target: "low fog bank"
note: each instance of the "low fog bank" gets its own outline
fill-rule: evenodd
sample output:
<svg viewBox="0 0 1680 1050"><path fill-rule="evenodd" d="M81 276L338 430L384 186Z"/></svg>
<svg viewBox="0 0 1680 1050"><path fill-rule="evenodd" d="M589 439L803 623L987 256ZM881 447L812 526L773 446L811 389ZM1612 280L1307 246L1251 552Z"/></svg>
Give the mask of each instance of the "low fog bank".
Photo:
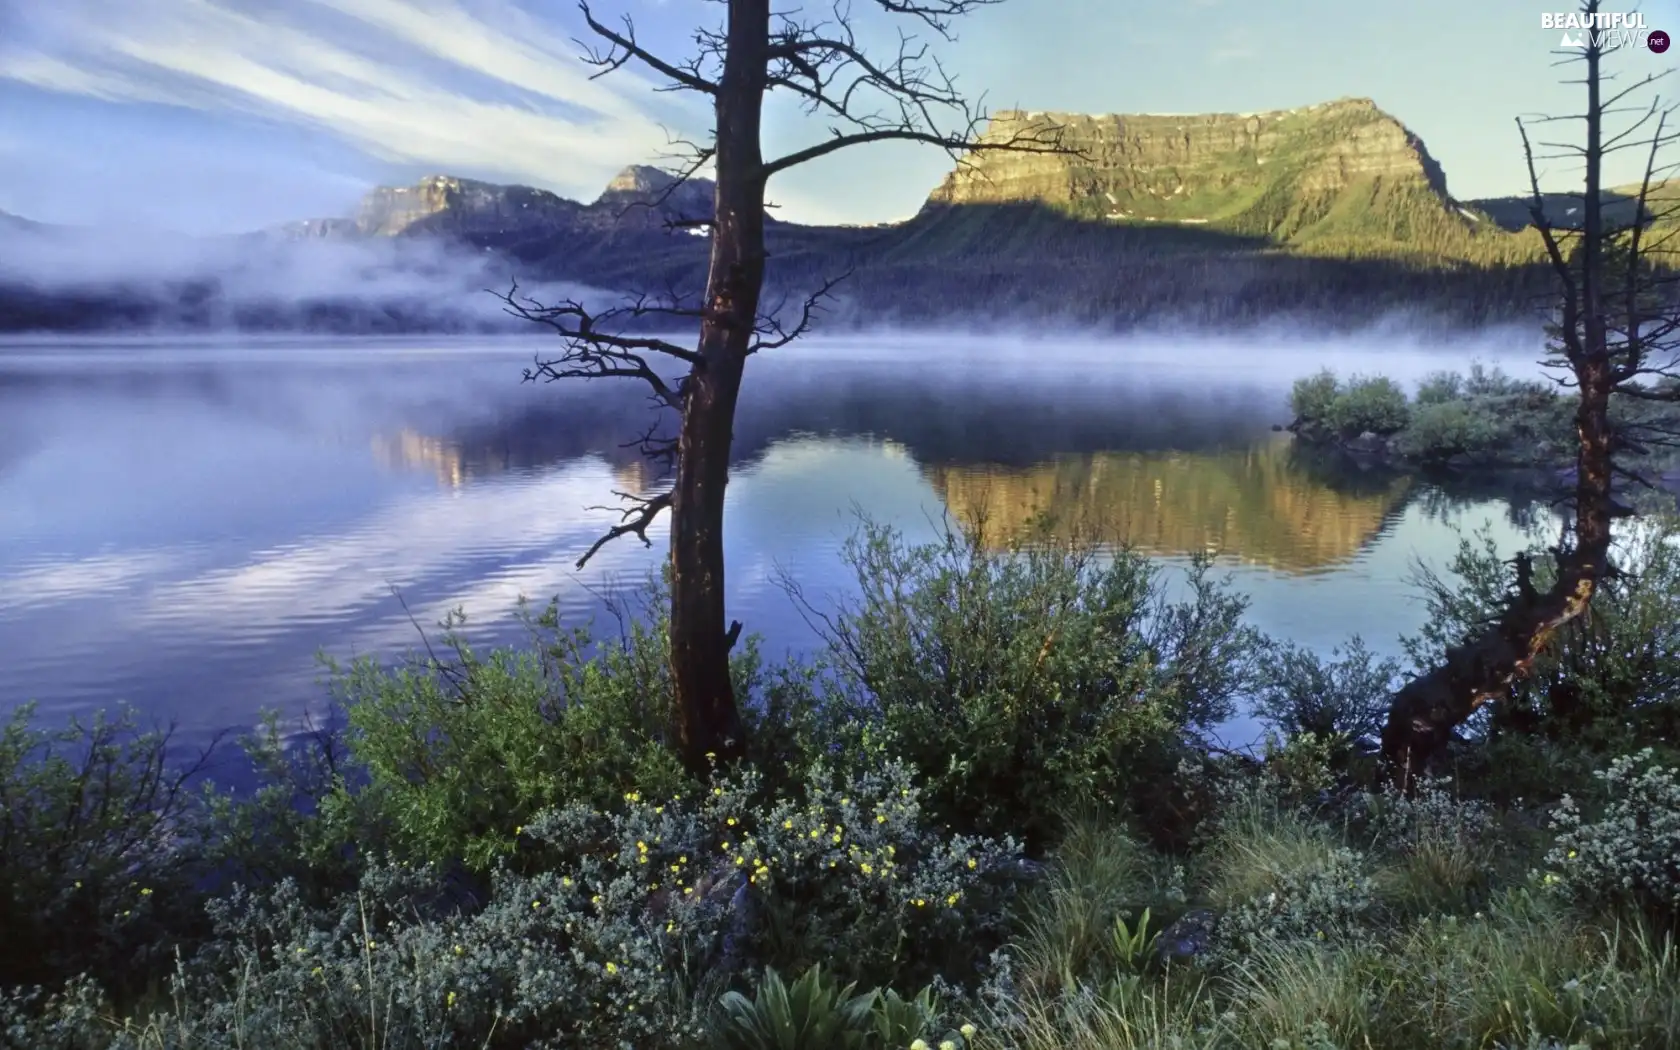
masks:
<svg viewBox="0 0 1680 1050"><path fill-rule="evenodd" d="M385 238L361 240L293 239L273 232L210 238L26 225L8 228L0 242L0 331L315 331L345 333L417 332L486 333L528 331L532 324L509 315L498 297L521 273L507 258L433 238ZM617 297L570 282L536 282L520 279L520 294L546 303L573 297L597 307Z"/></svg>
<svg viewBox="0 0 1680 1050"><path fill-rule="evenodd" d="M519 261L501 251L436 237L340 239L262 233L216 239L9 223L0 234L0 332L290 331L353 334L404 333L509 333L531 330L496 298L518 279L521 293L546 304L571 297L597 311L622 302L639 282L656 295L675 287L691 306L705 279L704 253L662 254L663 240L554 241ZM1539 330L1531 299L1484 275L1366 273L1358 263L1291 259L1126 257L1144 276L1096 263L1047 270L1001 261L995 272L971 273L978 260L899 263L810 247L779 252L770 267L763 303L789 326L797 324L806 296L833 274L851 272L814 315L818 332L880 341L882 332L932 339L969 338L1065 342L1068 337L1180 339L1188 334L1277 345L1338 338L1449 346L1471 331L1502 343ZM661 320L649 317L638 327L653 331Z"/></svg>

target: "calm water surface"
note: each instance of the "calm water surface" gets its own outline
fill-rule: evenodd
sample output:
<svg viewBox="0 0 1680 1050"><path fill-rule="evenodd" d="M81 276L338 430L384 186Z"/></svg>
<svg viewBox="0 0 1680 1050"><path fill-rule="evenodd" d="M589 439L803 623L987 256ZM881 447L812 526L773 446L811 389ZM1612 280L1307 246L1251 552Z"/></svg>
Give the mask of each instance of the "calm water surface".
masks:
<svg viewBox="0 0 1680 1050"><path fill-rule="evenodd" d="M520 368L553 343L537 341L157 341L0 343L0 648L10 664L0 683L0 712L31 699L59 718L127 700L196 737L248 722L264 706L295 714L325 699L315 653L395 655L418 641L410 614L427 627L461 606L476 640L510 637L521 594L581 618L600 612L602 594L643 581L662 555L629 538L610 545L581 573L572 564L615 515L612 492L656 483L625 443L648 421L634 387L520 384ZM861 513L931 537L943 515L984 517L999 536L1050 513L1060 529L1138 545L1175 572L1194 551L1216 551L1252 601L1251 619L1265 631L1325 650L1355 633L1389 652L1423 617L1406 578L1415 558L1442 565L1463 531L1487 523L1512 547L1531 507L1448 491L1401 477L1352 476L1310 463L1270 426L1285 419L1288 384L1324 364L1411 380L1436 367L1464 368L1472 358L1532 374L1533 340L1517 336L1425 350L1396 340L1344 343L1185 339L1035 342L889 337L812 341L752 364L739 416L726 531L731 614L764 636L769 652L808 651L817 641L777 581L784 570L820 603L844 598L852 584L838 551Z"/></svg>

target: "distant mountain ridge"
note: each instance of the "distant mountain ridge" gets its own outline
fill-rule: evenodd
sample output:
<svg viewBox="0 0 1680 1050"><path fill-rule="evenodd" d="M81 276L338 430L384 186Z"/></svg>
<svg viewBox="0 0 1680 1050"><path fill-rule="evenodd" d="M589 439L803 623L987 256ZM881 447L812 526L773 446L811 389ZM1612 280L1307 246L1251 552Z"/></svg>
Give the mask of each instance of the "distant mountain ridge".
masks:
<svg viewBox="0 0 1680 1050"><path fill-rule="evenodd" d="M935 186L916 217L876 227L825 227L767 220L771 294L798 296L835 273L850 272L837 315L858 324L977 319L995 312L1088 324L1136 324L1160 317L1230 325L1280 314L1335 313L1338 323L1400 309L1439 310L1472 324L1524 314L1547 279L1538 241L1508 200L1458 201L1421 138L1369 99L1343 99L1303 108L1241 114L1099 116L1011 111L996 114L984 134L996 142L1034 123L1055 123L1080 156L981 151ZM521 279L570 282L617 291L698 290L705 277L707 242L674 227L710 215L715 186L706 179L675 180L660 169L633 165L620 173L588 204L529 186L503 185L440 174L368 192L353 215L303 220L248 236L270 246L298 242L437 242L500 260ZM0 287L0 330L51 314L36 296L29 310L7 309L31 293ZM400 309L379 322L403 325ZM0 245L0 286L9 281Z"/></svg>
<svg viewBox="0 0 1680 1050"><path fill-rule="evenodd" d="M614 177L594 202L586 205L546 190L520 185L503 185L439 174L425 177L413 186L378 186L365 195L355 216L305 220L281 225L275 232L294 238L345 238L437 235L467 239L485 247L521 243L580 227L599 229L664 227L666 221L699 218L711 212L713 183L697 177L679 182L673 175L652 166L631 165Z"/></svg>

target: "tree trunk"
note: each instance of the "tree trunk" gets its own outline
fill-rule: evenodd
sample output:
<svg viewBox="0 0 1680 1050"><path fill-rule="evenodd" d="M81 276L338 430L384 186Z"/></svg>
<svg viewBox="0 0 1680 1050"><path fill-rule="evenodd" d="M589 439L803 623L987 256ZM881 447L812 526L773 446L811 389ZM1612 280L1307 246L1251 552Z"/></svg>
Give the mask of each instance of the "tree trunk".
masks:
<svg viewBox="0 0 1680 1050"><path fill-rule="evenodd" d="M1604 235L1601 188L1603 106L1600 91L1600 47L1595 43L1586 48L1585 188L1577 267L1559 262L1564 289L1563 332L1565 354L1578 385L1577 431L1578 441L1574 547L1559 556L1557 581L1544 595L1523 585L1494 626L1446 652L1443 663L1406 684L1393 698L1382 736L1383 751L1395 780L1408 791L1428 760L1483 703L1506 692L1512 681L1526 673L1560 627L1586 611L1609 560L1611 521L1619 512L1612 498L1612 430L1607 410L1615 379L1608 349L1604 292ZM1583 10L1594 15L1599 5L1589 0Z"/></svg>
<svg viewBox="0 0 1680 1050"><path fill-rule="evenodd" d="M1556 583L1545 594L1521 593L1488 631L1448 650L1442 663L1406 685L1395 694L1383 733L1383 750L1400 785L1408 789L1429 758L1445 744L1454 729L1468 720L1485 701L1503 695L1514 680L1526 673L1560 627L1585 612L1608 561L1612 515L1610 439L1607 412L1611 376L1608 361L1601 358L1591 367L1579 370L1583 382L1576 422L1581 443L1576 490L1576 539L1573 549L1560 558Z"/></svg>
<svg viewBox="0 0 1680 1050"><path fill-rule="evenodd" d="M687 767L700 775L741 755L744 731L729 671L729 653L737 627L726 626L723 521L736 404L755 325L764 271L764 180L760 140L761 107L765 89L769 27L768 0L729 0L725 66L716 97L716 189L706 301L698 348L700 359L685 382L672 501L670 655L678 749Z"/></svg>

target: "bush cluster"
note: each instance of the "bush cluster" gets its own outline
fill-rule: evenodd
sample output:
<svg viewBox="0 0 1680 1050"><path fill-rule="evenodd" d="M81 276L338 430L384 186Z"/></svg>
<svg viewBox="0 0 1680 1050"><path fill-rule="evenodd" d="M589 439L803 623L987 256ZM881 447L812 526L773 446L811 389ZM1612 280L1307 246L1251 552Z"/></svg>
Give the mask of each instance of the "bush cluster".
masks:
<svg viewBox="0 0 1680 1050"><path fill-rule="evenodd" d="M1680 955L1672 940L1680 898L1680 784L1672 763L1680 590L1672 523L1656 520L1621 533L1619 566L1579 630L1567 630L1451 754L1457 773L1398 796L1365 779L1368 750L1402 666L1353 639L1328 656L1268 641L1243 623L1244 603L1198 559L1177 596L1143 557L1029 542L995 549L973 533L912 546L891 530L867 528L848 549L859 597L826 620L830 650L813 662L766 667L750 639L733 658L753 739L745 762L697 779L669 757L663 622L646 616L611 640L561 629L552 608L534 620L531 645L479 655L450 622L442 645L391 669L364 662L336 670L346 728L291 742L271 717L244 743L261 783L237 796L171 764L167 734L142 732L131 715L43 731L21 710L0 736L0 1044L49 1050L375 1047L626 1047L677 1050L1113 1050L1119 1048L1645 1047L1680 1043ZM1467 540L1447 576L1421 576L1429 617L1408 655L1425 664L1504 601L1511 576L1490 545ZM1219 753L1201 738L1245 699L1273 735L1257 758ZM1445 403L1468 387L1438 380L1427 403Z"/></svg>

